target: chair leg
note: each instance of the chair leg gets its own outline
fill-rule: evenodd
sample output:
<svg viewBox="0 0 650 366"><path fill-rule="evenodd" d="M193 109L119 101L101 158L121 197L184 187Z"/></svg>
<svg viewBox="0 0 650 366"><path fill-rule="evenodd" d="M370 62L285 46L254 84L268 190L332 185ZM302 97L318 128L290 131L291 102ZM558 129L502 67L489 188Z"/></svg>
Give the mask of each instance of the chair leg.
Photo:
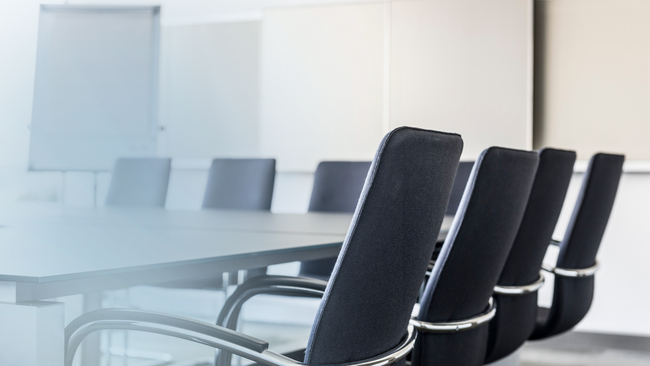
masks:
<svg viewBox="0 0 650 366"><path fill-rule="evenodd" d="M122 347L113 347L113 338L109 333L107 350L106 355L109 359L109 366L113 357L113 356L121 358L121 364L125 366L129 364L129 359L134 358L149 360L155 362L150 366L162 366L170 364L173 360L172 354L155 352L135 349L131 349L129 346L129 331L116 331L122 334ZM134 308L130 300L130 289L126 288L125 291L124 303L122 305L129 308ZM112 301L113 303L108 306L113 308L117 302L113 296Z"/></svg>

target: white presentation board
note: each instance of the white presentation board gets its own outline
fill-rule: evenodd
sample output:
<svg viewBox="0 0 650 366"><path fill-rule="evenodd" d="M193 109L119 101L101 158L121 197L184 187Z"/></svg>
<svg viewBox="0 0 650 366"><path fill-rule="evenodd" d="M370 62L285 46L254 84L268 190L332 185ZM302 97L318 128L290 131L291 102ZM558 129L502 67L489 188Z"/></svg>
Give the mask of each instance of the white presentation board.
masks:
<svg viewBox="0 0 650 366"><path fill-rule="evenodd" d="M155 156L157 149L156 138L159 131L157 116L160 10L158 6L63 6L41 5L38 39L29 160L29 170L92 171L111 170L116 158L131 156Z"/></svg>

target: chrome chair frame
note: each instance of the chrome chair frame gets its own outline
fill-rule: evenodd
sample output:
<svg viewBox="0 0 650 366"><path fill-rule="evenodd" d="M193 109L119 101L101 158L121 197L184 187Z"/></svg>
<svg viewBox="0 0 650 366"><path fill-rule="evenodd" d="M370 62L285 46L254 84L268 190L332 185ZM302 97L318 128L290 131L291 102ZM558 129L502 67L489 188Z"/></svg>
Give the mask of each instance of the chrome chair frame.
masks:
<svg viewBox="0 0 650 366"><path fill-rule="evenodd" d="M490 321L496 314L497 309L495 303L491 297L490 299L487 308L484 312L474 317L457 321L441 322L432 323L419 320L412 318L409 323L420 333L455 333L470 330L478 327ZM414 309L414 313L420 312Z"/></svg>
<svg viewBox="0 0 650 366"><path fill-rule="evenodd" d="M600 265L598 261L596 261L595 265L587 268L579 269L570 269L558 267L555 267L551 265L545 264L542 265L542 269L557 276L578 278L587 277L595 275L600 268Z"/></svg>
<svg viewBox="0 0 650 366"><path fill-rule="evenodd" d="M594 265L590 267L581 269L573 269L557 267L549 264L543 263L542 266L542 270L554 274L554 275L562 277L579 278L592 276L596 274L600 268L600 263L596 260ZM550 245L558 246L562 243L557 240L551 240Z"/></svg>
<svg viewBox="0 0 650 366"><path fill-rule="evenodd" d="M262 275L251 278L238 287L236 291L230 296L222 308L217 320L216 324L236 331L239 315L242 307L246 301L255 296L262 294L297 297L322 298L328 282L312 278L303 277L279 276ZM225 349L217 351L215 364L227 366L231 365L231 359L232 353Z"/></svg>
<svg viewBox="0 0 650 366"><path fill-rule="evenodd" d="M540 271L538 279L534 282L526 285L514 286L500 286L498 285L494 287L494 293L501 295L517 296L535 292L539 290L543 286L545 282L545 278L544 273Z"/></svg>
<svg viewBox="0 0 650 366"><path fill-rule="evenodd" d="M160 334L190 341L226 351L267 366L298 366L304 364L268 349L268 342L216 325L188 318L132 309L102 309L84 314L69 324L65 330L65 366L71 366L77 349L84 338L94 332L106 329L118 329L139 331ZM369 359L338 365L341 366L383 366L392 364L404 359L413 348L418 334L410 324L407 328L407 334L399 345L382 355Z"/></svg>

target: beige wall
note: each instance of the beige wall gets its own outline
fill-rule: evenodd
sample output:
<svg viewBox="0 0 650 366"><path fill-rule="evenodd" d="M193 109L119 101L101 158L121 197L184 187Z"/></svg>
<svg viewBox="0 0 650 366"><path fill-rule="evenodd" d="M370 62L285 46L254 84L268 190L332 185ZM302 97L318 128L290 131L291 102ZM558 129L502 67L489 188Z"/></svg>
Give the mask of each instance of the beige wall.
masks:
<svg viewBox="0 0 650 366"><path fill-rule="evenodd" d="M579 159L588 159L595 151L624 152L628 159L650 160L650 55L650 3L646 0L550 0L536 2L535 140L535 147L552 146L578 150Z"/></svg>
<svg viewBox="0 0 650 366"><path fill-rule="evenodd" d="M408 0L392 2L391 26L391 127L409 125L461 133L465 143L463 159L475 159L483 149L493 145L524 149L532 148L532 0Z"/></svg>

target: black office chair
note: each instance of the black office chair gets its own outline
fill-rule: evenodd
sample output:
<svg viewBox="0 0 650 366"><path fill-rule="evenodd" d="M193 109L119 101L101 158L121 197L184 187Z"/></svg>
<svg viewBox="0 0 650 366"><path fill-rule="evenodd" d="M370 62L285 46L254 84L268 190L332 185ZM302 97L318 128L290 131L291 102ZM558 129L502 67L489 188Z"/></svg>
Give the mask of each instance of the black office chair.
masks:
<svg viewBox="0 0 650 366"><path fill-rule="evenodd" d="M614 202L622 171L625 156L599 153L593 156L584 178L580 194L574 209L573 214L563 240L559 244L560 252L555 266L544 266L545 270L555 275L554 292L551 308L539 307L535 330L529 339L533 340L542 339L557 335L571 329L581 321L591 306L594 290L594 275L598 267L596 257Z"/></svg>
<svg viewBox="0 0 650 366"><path fill-rule="evenodd" d="M484 151L476 162L454 220L441 252L435 263L420 302L419 314L414 322L419 333L411 359L412 366L444 365L465 366L480 366L484 363L488 337L488 323L497 310L491 298L494 288L515 238L529 197L539 159L538 154L534 152L493 147Z"/></svg>
<svg viewBox="0 0 650 366"><path fill-rule="evenodd" d="M154 207L163 208L165 205L171 166L171 159L167 158L121 158L116 161L112 174L112 177L105 203L106 206L121 207Z"/></svg>
<svg viewBox="0 0 650 366"><path fill-rule="evenodd" d="M359 199L371 162L357 162L328 161L319 163L314 176L314 182L308 212L326 212L353 213ZM332 273L337 257L301 262L299 276L315 278L327 281Z"/></svg>
<svg viewBox="0 0 650 366"><path fill-rule="evenodd" d="M552 149L541 149L539 153L540 160L524 215L504 267L500 275L493 297L498 309L495 318L490 321L488 347L485 363L492 363L509 355L520 347L532 333L536 324L538 292L544 282L544 277L540 272L543 259L561 211L573 172L576 156L575 152Z"/></svg>
<svg viewBox="0 0 650 366"><path fill-rule="evenodd" d="M126 309L105 309L83 315L66 326L66 366L70 366L79 343L89 333L108 328L131 329L164 334L201 343L230 352L265 365L374 365L403 364L403 359L413 346L415 334L408 322L441 225L462 148L462 141L459 135L402 127L392 131L382 141L372 165L352 222L330 281L326 286L320 308L312 330L303 362L290 359L268 350L268 343L222 327L190 319ZM251 279L268 278L273 276L261 276ZM312 279L306 281L325 282Z"/></svg>

